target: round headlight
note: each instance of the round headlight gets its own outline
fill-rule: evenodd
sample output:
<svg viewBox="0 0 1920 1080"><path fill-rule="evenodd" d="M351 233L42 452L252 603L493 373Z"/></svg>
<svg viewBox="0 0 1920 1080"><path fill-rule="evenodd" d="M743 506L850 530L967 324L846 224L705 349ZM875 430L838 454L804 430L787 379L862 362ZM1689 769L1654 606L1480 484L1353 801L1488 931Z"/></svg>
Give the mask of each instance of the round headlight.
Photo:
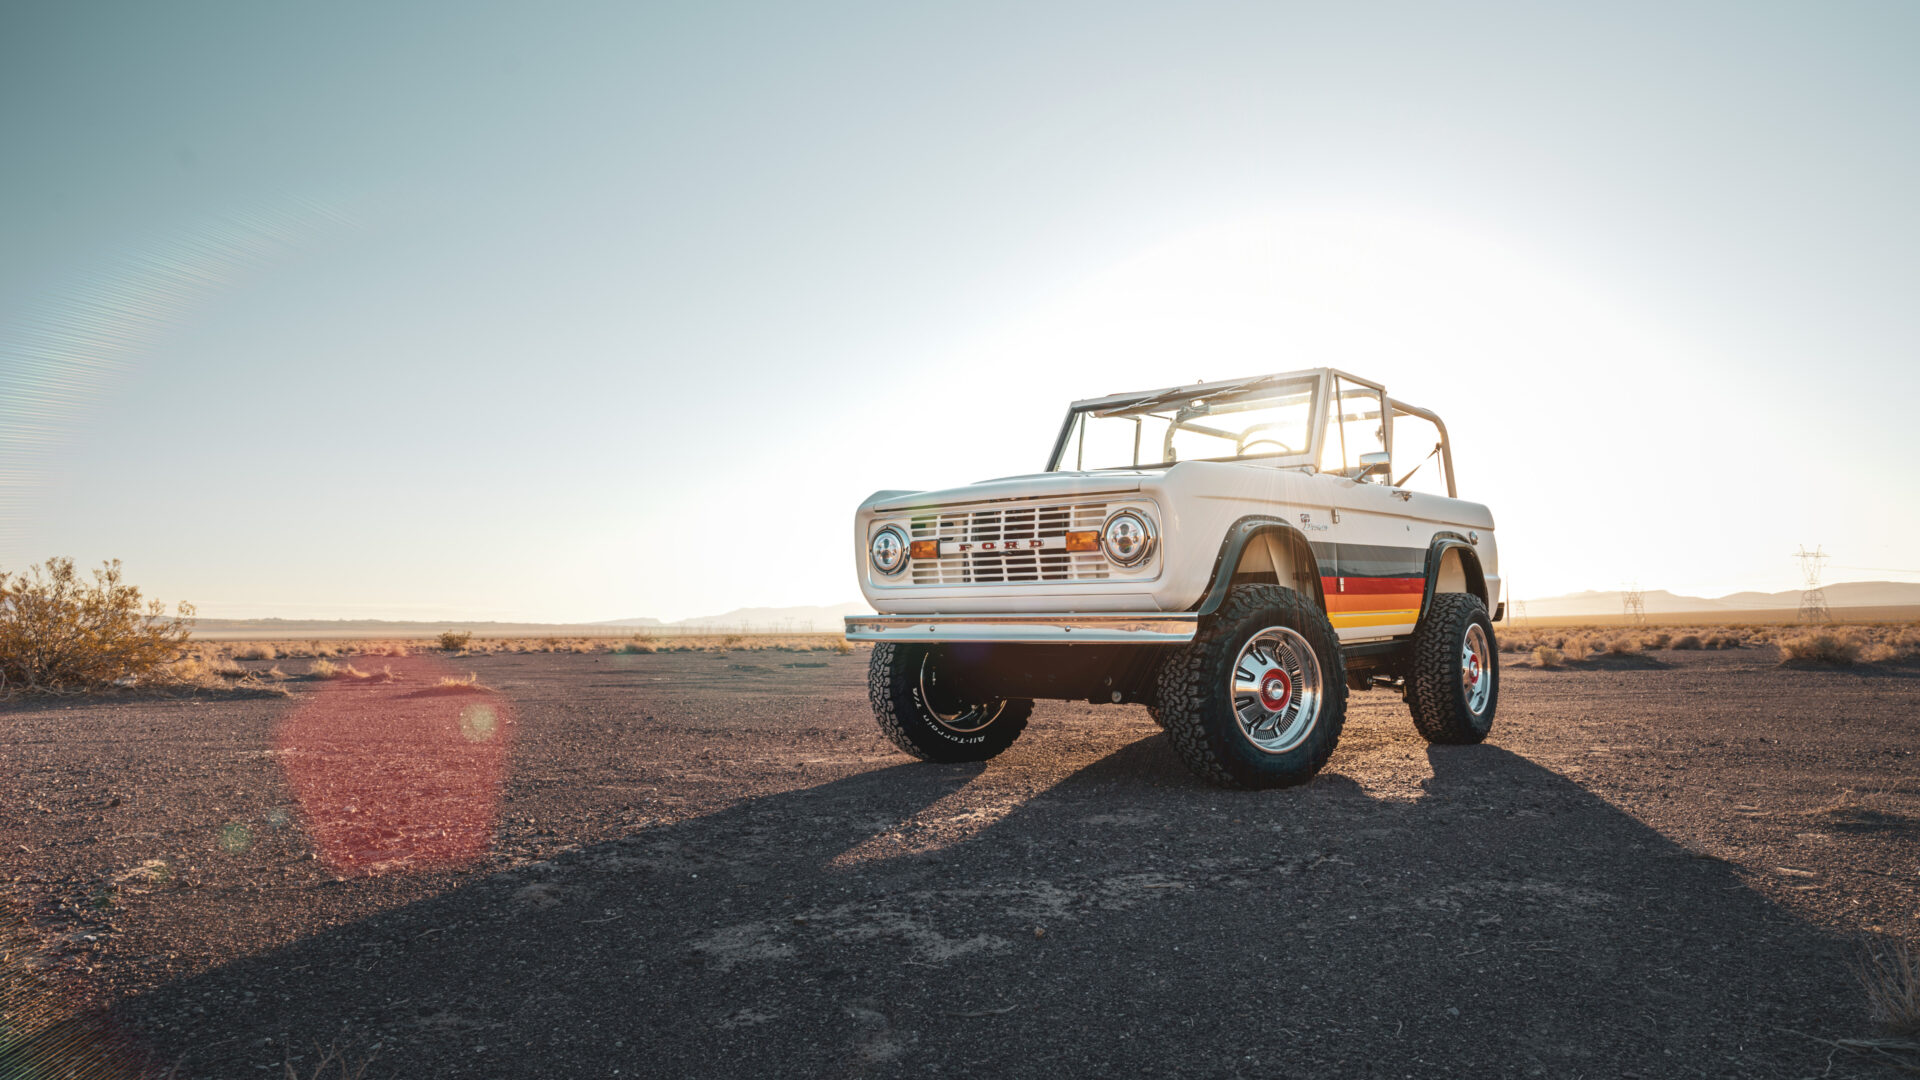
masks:
<svg viewBox="0 0 1920 1080"><path fill-rule="evenodd" d="M870 554L873 565L882 573L891 575L900 571L906 564L908 556L908 542L904 532L896 526L886 526L875 535L870 545Z"/></svg>
<svg viewBox="0 0 1920 1080"><path fill-rule="evenodd" d="M1102 549L1110 561L1121 566L1132 566L1143 562L1151 552L1154 541L1152 529L1145 516L1135 511L1123 510L1109 517L1104 524L1101 535Z"/></svg>

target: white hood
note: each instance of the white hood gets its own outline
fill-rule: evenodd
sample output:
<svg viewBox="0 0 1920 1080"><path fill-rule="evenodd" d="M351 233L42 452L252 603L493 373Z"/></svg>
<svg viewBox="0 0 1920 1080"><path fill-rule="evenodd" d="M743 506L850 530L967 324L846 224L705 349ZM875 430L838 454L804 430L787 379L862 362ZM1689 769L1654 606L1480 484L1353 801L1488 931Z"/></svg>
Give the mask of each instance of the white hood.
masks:
<svg viewBox="0 0 1920 1080"><path fill-rule="evenodd" d="M1140 490L1143 476L1156 475L1159 471L1116 470L1095 472L1053 472L995 479L951 489L910 493L882 492L868 501L867 508L878 511L893 511L1012 499L1134 493Z"/></svg>

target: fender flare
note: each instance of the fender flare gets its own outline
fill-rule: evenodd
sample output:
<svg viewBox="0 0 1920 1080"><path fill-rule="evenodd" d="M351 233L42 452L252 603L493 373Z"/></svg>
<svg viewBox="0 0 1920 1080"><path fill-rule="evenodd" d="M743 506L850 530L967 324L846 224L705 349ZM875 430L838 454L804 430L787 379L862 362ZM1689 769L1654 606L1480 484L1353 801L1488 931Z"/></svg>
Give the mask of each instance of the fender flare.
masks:
<svg viewBox="0 0 1920 1080"><path fill-rule="evenodd" d="M1438 580L1444 557L1448 551L1459 551L1468 592L1479 597L1491 609L1484 573L1474 546L1467 538L1451 532L1436 533L1430 544L1426 558L1425 579L1420 615L1423 622L1437 592Z"/></svg>
<svg viewBox="0 0 1920 1080"><path fill-rule="evenodd" d="M1201 616L1211 615L1223 604L1230 588L1233 571L1249 543L1259 536L1271 533L1281 534L1289 545L1305 556L1312 578L1312 598L1323 612L1327 608L1317 558L1305 536L1299 529L1279 518L1265 515L1249 515L1238 520L1227 530L1214 566L1208 589L1194 610Z"/></svg>

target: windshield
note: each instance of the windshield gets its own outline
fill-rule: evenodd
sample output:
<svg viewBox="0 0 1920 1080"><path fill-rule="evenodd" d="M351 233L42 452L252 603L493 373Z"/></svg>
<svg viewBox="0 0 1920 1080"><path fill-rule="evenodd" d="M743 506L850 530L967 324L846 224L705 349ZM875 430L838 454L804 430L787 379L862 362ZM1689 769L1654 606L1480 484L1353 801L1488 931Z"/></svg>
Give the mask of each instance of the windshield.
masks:
<svg viewBox="0 0 1920 1080"><path fill-rule="evenodd" d="M1171 391L1126 404L1082 407L1073 411L1064 443L1051 471L1112 469L1161 466L1181 461L1305 456L1309 453L1317 380L1309 378L1278 382L1265 378L1210 390Z"/></svg>

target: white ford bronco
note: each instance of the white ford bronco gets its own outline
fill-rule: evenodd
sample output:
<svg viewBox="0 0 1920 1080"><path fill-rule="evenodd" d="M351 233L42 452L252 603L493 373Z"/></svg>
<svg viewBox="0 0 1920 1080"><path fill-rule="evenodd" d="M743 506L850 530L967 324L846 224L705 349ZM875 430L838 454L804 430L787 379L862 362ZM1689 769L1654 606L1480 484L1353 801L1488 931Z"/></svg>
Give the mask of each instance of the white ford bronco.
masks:
<svg viewBox="0 0 1920 1080"><path fill-rule="evenodd" d="M908 754L936 762L980 761L1001 753L1023 732L1036 698L1144 704L1197 775L1220 785L1259 788L1304 783L1326 763L1342 730L1348 689L1398 688L1420 733L1434 743L1475 743L1487 737L1498 700L1498 567L1491 515L1485 506L1457 499L1446 429L1436 414L1391 398L1379 384L1329 368L1087 399L1071 405L1045 472L931 492L881 491L856 512L856 560L863 593L878 615L847 617L847 639L872 642L870 699L881 729Z"/></svg>

